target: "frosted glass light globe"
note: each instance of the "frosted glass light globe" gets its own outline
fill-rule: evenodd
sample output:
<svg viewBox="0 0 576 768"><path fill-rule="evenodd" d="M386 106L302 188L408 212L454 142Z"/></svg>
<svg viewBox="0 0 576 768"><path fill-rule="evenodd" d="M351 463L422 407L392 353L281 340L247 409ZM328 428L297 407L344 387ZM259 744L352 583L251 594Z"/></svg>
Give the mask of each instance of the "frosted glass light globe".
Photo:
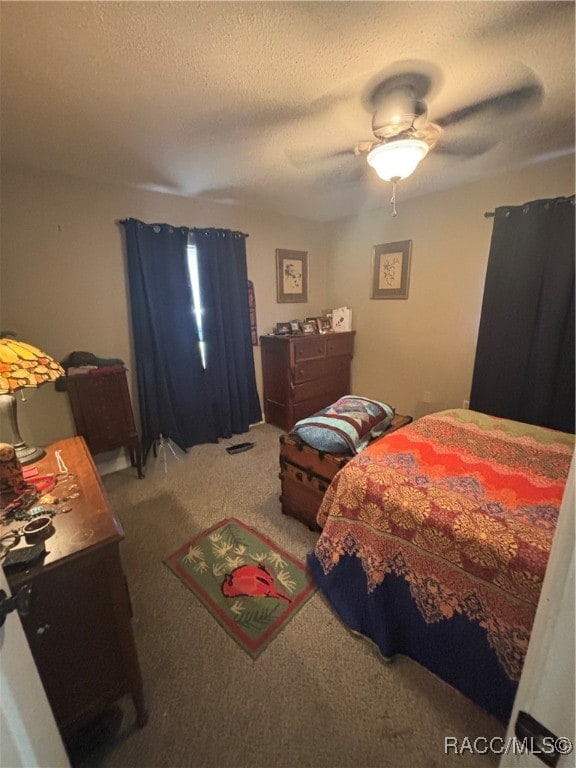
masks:
<svg viewBox="0 0 576 768"><path fill-rule="evenodd" d="M374 169L379 177L387 181L403 179L411 175L419 163L428 153L429 147L427 143L419 139L398 139L378 146L371 150L367 156L367 161Z"/></svg>

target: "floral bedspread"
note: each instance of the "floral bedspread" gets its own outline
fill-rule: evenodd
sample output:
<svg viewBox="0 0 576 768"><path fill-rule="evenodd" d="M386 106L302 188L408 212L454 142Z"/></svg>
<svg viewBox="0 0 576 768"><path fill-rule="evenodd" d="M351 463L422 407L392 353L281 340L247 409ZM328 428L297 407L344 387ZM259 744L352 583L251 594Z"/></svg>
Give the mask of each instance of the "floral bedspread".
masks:
<svg viewBox="0 0 576 768"><path fill-rule="evenodd" d="M426 623L439 622L460 613L485 628L489 642L510 680L519 680L574 447L574 436L457 408L427 416L372 444L339 472L326 494L317 518L324 527L314 552L327 575L345 554L359 557L365 574L367 593L374 591L390 572L402 577L409 583L411 595Z"/></svg>

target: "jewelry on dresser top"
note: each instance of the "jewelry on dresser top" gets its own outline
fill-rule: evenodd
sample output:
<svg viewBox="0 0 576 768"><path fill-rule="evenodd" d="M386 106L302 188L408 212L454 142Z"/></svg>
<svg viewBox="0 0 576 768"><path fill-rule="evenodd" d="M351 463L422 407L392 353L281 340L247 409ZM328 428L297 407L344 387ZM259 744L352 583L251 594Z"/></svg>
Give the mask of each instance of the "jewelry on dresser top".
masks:
<svg viewBox="0 0 576 768"><path fill-rule="evenodd" d="M56 450L55 455L58 466L59 473L68 474L68 469L62 457L62 450Z"/></svg>

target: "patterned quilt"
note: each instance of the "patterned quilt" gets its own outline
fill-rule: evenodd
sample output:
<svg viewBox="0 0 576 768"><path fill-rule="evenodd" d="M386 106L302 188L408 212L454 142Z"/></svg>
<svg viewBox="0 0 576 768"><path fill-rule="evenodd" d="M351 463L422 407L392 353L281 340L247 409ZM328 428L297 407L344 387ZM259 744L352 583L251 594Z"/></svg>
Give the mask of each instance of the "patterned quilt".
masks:
<svg viewBox="0 0 576 768"><path fill-rule="evenodd" d="M324 528L313 552L326 576L346 555L358 558L365 574L367 594L374 592L392 573L408 582L411 596L426 624L438 623L459 615L482 627L509 680L519 680L574 447L574 436L457 408L427 416L372 444L339 472L326 494L317 518Z"/></svg>

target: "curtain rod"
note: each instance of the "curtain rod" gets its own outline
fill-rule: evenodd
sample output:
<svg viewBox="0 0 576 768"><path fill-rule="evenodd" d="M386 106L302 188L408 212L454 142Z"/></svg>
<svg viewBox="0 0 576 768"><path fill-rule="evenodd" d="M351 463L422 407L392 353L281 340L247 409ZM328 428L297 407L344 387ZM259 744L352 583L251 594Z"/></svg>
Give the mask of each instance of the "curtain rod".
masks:
<svg viewBox="0 0 576 768"><path fill-rule="evenodd" d="M172 226L173 229L185 228L190 230L195 229L200 229L198 230L207 229L211 229L210 227L180 227L172 225L166 225L168 226ZM240 231L234 230L228 230L233 234L237 234L247 238L251 235ZM127 219L116 219L115 222L117 224L123 224L129 220ZM153 226L153 225L142 222L147 226ZM212 227L212 229L223 229L223 228Z"/></svg>

